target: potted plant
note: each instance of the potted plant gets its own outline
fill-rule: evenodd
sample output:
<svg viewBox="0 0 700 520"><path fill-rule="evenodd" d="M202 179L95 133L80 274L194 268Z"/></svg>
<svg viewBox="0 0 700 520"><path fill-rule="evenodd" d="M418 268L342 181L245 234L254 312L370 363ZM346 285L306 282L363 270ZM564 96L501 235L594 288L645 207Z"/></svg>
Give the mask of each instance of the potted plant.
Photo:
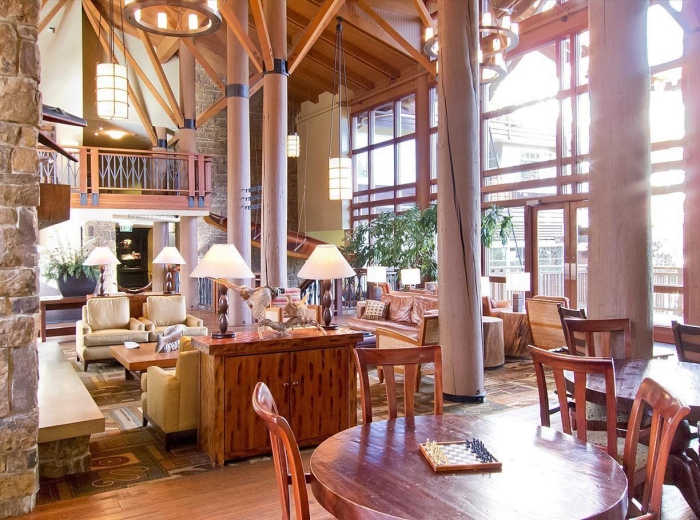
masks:
<svg viewBox="0 0 700 520"><path fill-rule="evenodd" d="M492 205L483 212L481 218L481 237L482 245L486 248L491 248L497 237L503 246L507 244L513 230L512 215L506 214L504 209L494 204Z"/></svg>
<svg viewBox="0 0 700 520"><path fill-rule="evenodd" d="M99 272L97 267L82 265L87 257L85 245L77 250L59 241L57 247L48 251L47 257L41 268L42 275L48 280L56 280L63 297L81 296L94 292Z"/></svg>

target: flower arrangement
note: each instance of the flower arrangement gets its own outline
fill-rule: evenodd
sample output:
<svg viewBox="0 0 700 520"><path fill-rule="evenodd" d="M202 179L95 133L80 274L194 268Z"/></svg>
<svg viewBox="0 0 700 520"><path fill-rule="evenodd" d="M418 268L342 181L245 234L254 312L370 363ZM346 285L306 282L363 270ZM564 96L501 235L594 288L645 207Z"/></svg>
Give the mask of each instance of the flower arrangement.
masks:
<svg viewBox="0 0 700 520"><path fill-rule="evenodd" d="M67 246L62 242L58 240L58 245L54 248L49 250L45 260L42 264L41 273L46 279L67 282L69 278L79 278L83 276L88 279L96 281L99 273L98 267L82 265L87 257L86 248L92 241L78 249Z"/></svg>

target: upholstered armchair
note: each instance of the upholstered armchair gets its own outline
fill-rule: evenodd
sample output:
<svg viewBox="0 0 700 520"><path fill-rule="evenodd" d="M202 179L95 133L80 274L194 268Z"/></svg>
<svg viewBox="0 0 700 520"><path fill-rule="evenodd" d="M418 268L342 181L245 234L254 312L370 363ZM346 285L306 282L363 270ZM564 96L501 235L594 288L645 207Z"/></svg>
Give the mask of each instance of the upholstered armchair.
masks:
<svg viewBox="0 0 700 520"><path fill-rule="evenodd" d="M157 341L157 336L165 331L169 327L175 325L184 325L186 328L183 333L184 336L204 336L208 334L208 330L203 324L203 320L187 314L185 297L181 295L172 295L168 296L149 296L143 306L143 315L139 320L145 325L145 329L148 333L150 342Z"/></svg>
<svg viewBox="0 0 700 520"><path fill-rule="evenodd" d="M266 308L266 318L272 321L281 322L290 317L284 313L284 308L287 304L287 296L289 296L294 303L298 302L301 298L301 290L298 288L287 288L284 292L273 299L270 306ZM320 305L309 304L307 307L307 311L306 315L307 319L312 319L320 323L321 323L322 314Z"/></svg>
<svg viewBox="0 0 700 520"><path fill-rule="evenodd" d="M499 317L501 313L504 309L512 309L512 302L509 300L498 300L491 298L487 296L483 296L482 298L483 316Z"/></svg>
<svg viewBox="0 0 700 520"><path fill-rule="evenodd" d="M142 343L148 342L148 334L143 323L130 317L129 299L125 297L94 297L87 300L86 304L82 309L82 320L76 322L76 350L78 361L82 361L86 372L90 363L105 361L114 359L109 346L121 344L127 341Z"/></svg>
<svg viewBox="0 0 700 520"><path fill-rule="evenodd" d="M169 450L173 441L179 438L196 436L199 418L199 352L191 347L191 337L184 336L180 339L179 352L175 370L167 370L154 366L149 367L146 373L142 375L141 384L142 393L141 400L144 428L149 422L165 433L165 449Z"/></svg>

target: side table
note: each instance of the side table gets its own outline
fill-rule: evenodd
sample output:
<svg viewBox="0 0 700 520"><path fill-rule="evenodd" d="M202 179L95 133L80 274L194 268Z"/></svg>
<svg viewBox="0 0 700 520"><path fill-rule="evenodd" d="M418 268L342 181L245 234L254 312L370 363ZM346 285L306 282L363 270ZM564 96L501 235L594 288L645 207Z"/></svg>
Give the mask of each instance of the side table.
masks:
<svg viewBox="0 0 700 520"><path fill-rule="evenodd" d="M527 345L534 344L526 311L519 312L515 312L509 309L503 309L499 316L503 321L504 343L506 356L519 357L528 357Z"/></svg>
<svg viewBox="0 0 700 520"><path fill-rule="evenodd" d="M504 327L502 319L494 317L484 316L482 320L484 357L484 368L492 368L500 366L505 363L504 335Z"/></svg>

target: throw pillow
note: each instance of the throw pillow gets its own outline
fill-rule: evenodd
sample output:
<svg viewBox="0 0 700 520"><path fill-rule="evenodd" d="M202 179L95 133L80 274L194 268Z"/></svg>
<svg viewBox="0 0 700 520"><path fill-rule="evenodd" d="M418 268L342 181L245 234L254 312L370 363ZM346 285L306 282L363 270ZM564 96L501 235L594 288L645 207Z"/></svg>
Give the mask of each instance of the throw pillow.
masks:
<svg viewBox="0 0 700 520"><path fill-rule="evenodd" d="M389 304L389 311L387 317L389 321L411 323L411 313L413 305L413 296L403 295L393 295L382 295L381 301Z"/></svg>
<svg viewBox="0 0 700 520"><path fill-rule="evenodd" d="M438 299L424 296L415 296L414 299L411 315L411 322L418 325L422 320L423 315L430 311L438 310Z"/></svg>
<svg viewBox="0 0 700 520"><path fill-rule="evenodd" d="M378 301L374 300L367 300L366 305L365 311L363 315L363 319L381 321L385 321L389 306L389 305L383 302Z"/></svg>

